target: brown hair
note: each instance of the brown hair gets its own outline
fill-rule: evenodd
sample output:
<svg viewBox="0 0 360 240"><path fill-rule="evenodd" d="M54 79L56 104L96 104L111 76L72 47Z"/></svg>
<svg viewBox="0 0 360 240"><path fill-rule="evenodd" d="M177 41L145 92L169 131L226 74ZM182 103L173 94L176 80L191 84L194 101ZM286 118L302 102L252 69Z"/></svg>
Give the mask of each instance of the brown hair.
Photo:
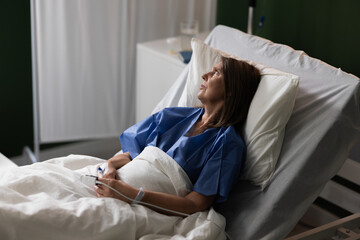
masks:
<svg viewBox="0 0 360 240"><path fill-rule="evenodd" d="M246 62L237 60L233 58L221 57L222 65L222 71L224 76L225 88L224 105L219 113L217 121L211 126L207 126L209 127L234 126L239 133L245 123L250 105L261 79L260 71L252 65Z"/></svg>

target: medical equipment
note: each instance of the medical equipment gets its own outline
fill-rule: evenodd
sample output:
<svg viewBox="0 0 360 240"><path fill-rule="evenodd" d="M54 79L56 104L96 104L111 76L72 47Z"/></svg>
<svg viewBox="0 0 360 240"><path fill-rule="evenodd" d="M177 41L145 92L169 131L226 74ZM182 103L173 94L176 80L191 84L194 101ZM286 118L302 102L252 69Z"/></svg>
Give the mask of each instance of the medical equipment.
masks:
<svg viewBox="0 0 360 240"><path fill-rule="evenodd" d="M81 175L80 178L80 182L81 182L86 185L90 187L92 187L96 185L96 180L97 182L98 178L97 176L89 175Z"/></svg>
<svg viewBox="0 0 360 240"><path fill-rule="evenodd" d="M114 188L100 181L99 181L97 176L89 175L81 175L80 178L80 182L90 187L92 187L96 185L103 185L107 187L119 195L130 201L133 204L140 204L153 208L167 212L182 216L183 217L188 217L192 216L192 215L177 211L165 208L152 204L151 204L141 201L144 195L143 187L142 189L140 186L139 192L136 197L137 198L133 199L125 195ZM207 219L202 219L209 221L222 231L227 238L231 240L231 238L219 225L214 222ZM199 218L199 216L196 217Z"/></svg>
<svg viewBox="0 0 360 240"><path fill-rule="evenodd" d="M100 167L98 167L97 174L98 177L103 177L104 173L106 169L104 167L104 169Z"/></svg>
<svg viewBox="0 0 360 240"><path fill-rule="evenodd" d="M247 33L252 35L253 33L253 21L254 9L256 6L256 0L249 0L248 16L248 20Z"/></svg>

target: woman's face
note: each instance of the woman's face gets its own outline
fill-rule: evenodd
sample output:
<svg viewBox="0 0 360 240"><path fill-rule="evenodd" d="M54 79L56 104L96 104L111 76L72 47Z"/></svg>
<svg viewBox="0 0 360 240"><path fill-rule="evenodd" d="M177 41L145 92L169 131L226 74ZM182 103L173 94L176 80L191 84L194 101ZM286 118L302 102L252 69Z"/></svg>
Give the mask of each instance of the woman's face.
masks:
<svg viewBox="0 0 360 240"><path fill-rule="evenodd" d="M222 69L222 62L220 62L213 66L211 71L202 75L202 79L204 80L200 87L200 92L198 93L198 97L201 102L205 105L206 104L215 104L220 103L224 101L225 89L224 77Z"/></svg>

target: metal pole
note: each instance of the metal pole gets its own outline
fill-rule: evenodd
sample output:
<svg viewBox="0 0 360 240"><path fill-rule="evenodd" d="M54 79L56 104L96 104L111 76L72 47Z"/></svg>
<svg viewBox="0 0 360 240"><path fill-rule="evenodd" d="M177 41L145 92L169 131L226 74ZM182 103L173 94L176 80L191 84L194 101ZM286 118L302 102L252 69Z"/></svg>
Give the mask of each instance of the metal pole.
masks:
<svg viewBox="0 0 360 240"><path fill-rule="evenodd" d="M38 80L37 63L36 32L36 18L35 20L36 15L35 13L36 9L35 4L36 4L36 0L30 0L31 22L31 44L32 50L31 48L32 58L32 82L33 104L33 122L34 132L33 130L34 136L34 149L35 157L36 161L39 161L40 142L39 135L39 121L38 98Z"/></svg>
<svg viewBox="0 0 360 240"><path fill-rule="evenodd" d="M247 33L252 35L253 23L253 12L256 4L256 0L249 0L249 5L248 16L248 20Z"/></svg>

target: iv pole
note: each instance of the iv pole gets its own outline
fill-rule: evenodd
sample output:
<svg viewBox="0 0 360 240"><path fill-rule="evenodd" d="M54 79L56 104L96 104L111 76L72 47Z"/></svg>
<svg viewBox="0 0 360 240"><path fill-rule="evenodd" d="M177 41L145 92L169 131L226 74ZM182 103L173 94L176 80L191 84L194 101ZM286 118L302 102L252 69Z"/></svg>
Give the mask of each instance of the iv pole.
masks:
<svg viewBox="0 0 360 240"><path fill-rule="evenodd" d="M34 132L33 130L34 136L34 154L28 146L24 146L23 153L24 163L26 163L26 159L29 158L33 164L34 163L39 161L40 140L39 139L39 121L38 116L39 118L38 109L38 81L37 62L36 51L37 53L36 42L36 33L35 29L36 25L35 12L35 0L30 0L31 22L31 44L32 52L31 50L32 56L32 83L33 105L33 122Z"/></svg>
<svg viewBox="0 0 360 240"><path fill-rule="evenodd" d="M249 5L248 16L248 20L247 33L252 35L254 33L252 32L253 26L253 11L256 5L256 0L249 0Z"/></svg>

